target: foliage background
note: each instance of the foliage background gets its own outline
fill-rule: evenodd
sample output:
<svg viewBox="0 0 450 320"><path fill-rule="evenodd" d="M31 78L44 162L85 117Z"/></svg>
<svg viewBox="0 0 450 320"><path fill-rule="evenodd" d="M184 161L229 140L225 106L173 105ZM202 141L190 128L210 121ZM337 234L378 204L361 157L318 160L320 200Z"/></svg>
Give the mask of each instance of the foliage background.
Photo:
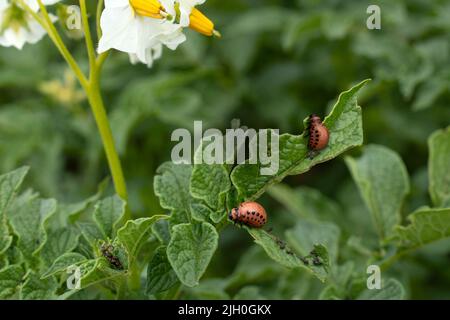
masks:
<svg viewBox="0 0 450 320"><path fill-rule="evenodd" d="M380 144L397 152L405 164L411 180L411 189L401 209L403 217L417 208L431 203L428 193L428 137L435 131L450 125L450 2L410 0L378 1L382 11L382 30L366 29L366 9L373 1L303 0L209 0L203 10L213 20L223 35L222 40L210 39L188 31L188 40L175 52L166 49L162 59L150 70L141 65L131 66L125 54L113 53L105 66L102 82L104 95L111 118L113 131L122 157L130 196L130 206L135 218L165 213L153 191L153 181L157 167L171 156L170 134L176 127L192 128L194 120L203 120L204 127L229 128L231 119L240 119L241 124L253 128L280 128L281 133L300 133L302 120L311 113L326 114L339 92L346 90L353 84L367 78L373 79L359 97L358 102L363 108L364 139L366 144ZM95 193L99 182L109 175L100 141L87 104L63 62L47 38L36 45L26 47L20 52L10 48L0 48L0 172L6 172L25 164L32 168L25 184L45 197L55 197L58 201L70 203L86 198ZM281 234L297 223L297 218L289 204L298 202L319 215L331 207L338 212L331 222L341 227L340 256L341 261L355 260L362 273L365 269L347 243L350 236L360 237L368 247L376 236L368 213L342 157L315 167L307 173L285 179L286 187L266 193L261 199L268 212L274 232ZM199 287L183 290L180 297L193 298L238 297L295 298L318 298L323 286L315 279L298 271L290 271L263 257L243 230L228 226L222 233L218 249ZM387 272L401 281L409 298L450 298L450 243L447 238L405 257ZM87 68L83 41L70 40L70 49ZM348 154L358 157L362 151L355 149ZM221 291L219 283L225 283L228 289Z"/></svg>

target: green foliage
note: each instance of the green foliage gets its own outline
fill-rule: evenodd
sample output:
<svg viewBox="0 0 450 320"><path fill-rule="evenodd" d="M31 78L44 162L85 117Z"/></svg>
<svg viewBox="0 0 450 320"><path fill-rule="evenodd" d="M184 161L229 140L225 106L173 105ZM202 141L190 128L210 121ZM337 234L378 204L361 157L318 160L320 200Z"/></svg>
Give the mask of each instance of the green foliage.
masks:
<svg viewBox="0 0 450 320"><path fill-rule="evenodd" d="M371 213L375 225L381 238L383 239L391 235L395 225L399 224L401 217L400 211L404 198L409 191L409 178L405 167L402 161L395 152L381 146L370 145L365 148L363 156L356 160L350 157L346 159L348 166L365 202Z"/></svg>
<svg viewBox="0 0 450 320"><path fill-rule="evenodd" d="M231 0L206 2L208 15L224 36L219 41L187 31L188 40L175 51L166 50L151 70L130 65L126 54L111 52L102 75L102 91L125 174L129 196L128 204L117 196L107 182L107 164L94 120L83 95L73 101L66 96L80 95L80 89L47 38L18 52L13 48L0 48L0 171L0 233L0 299L408 299L449 299L450 273L448 266L450 227L450 124L450 85L449 4L444 1L381 1L382 30L368 30L365 23L368 1L334 1ZM192 131L193 120L203 120L203 128L229 129L232 118L251 128L275 128L280 130L280 171L271 177L259 174L263 164L215 165L204 164L177 165L170 162L172 130L181 127ZM265 207L270 221L263 229L241 228L226 221L229 210L245 200L257 200ZM330 132L329 146L312 159L307 158L306 119L311 112L321 116ZM381 266L382 290L368 290L366 268L373 264ZM80 65L88 65L82 40L64 39ZM71 283L79 270L81 288L69 289ZM58 83L59 89L43 90L46 85ZM204 140L195 157L208 146L208 140ZM133 218L124 221L129 212Z"/></svg>
<svg viewBox="0 0 450 320"><path fill-rule="evenodd" d="M94 219L102 233L105 238L110 238L114 237L117 225L123 217L125 213L125 202L117 196L113 196L105 199L101 201L96 205L94 213Z"/></svg>
<svg viewBox="0 0 450 320"><path fill-rule="evenodd" d="M382 289L378 290L369 290L367 289L358 296L358 299L363 300L401 300L405 298L405 291L401 283L394 279L389 279L383 284Z"/></svg>
<svg viewBox="0 0 450 320"><path fill-rule="evenodd" d="M47 234L45 228L46 222L56 210L56 201L52 199L32 199L22 206L11 216L10 221L15 233L18 237L18 241L17 245L26 258L32 261L33 257L37 255L47 240Z"/></svg>
<svg viewBox="0 0 450 320"><path fill-rule="evenodd" d="M20 298L26 300L47 300L55 298L55 292L58 286L56 280L53 278L49 278L42 280L36 273L32 273L27 276L27 279L21 288L21 292Z"/></svg>
<svg viewBox="0 0 450 320"><path fill-rule="evenodd" d="M252 229L248 231L254 238L256 243L261 246L272 259L284 266L290 268L302 267L310 271L322 281L325 281L328 271L329 263L328 252L326 248L318 243L311 247L310 256L305 255L302 259L296 256L294 252L288 247L286 245L279 242L280 241L261 229ZM319 259L317 263L313 262L314 258L318 258Z"/></svg>
<svg viewBox="0 0 450 320"><path fill-rule="evenodd" d="M408 217L410 224L406 226L398 226L396 232L402 246L410 249L419 247L435 241L450 237L450 208L442 209L430 209L424 208L410 214Z"/></svg>
<svg viewBox="0 0 450 320"><path fill-rule="evenodd" d="M192 201L192 198L189 192L189 188L192 169L191 165L177 165L167 162L160 166L157 172L159 175L155 177L154 184L155 193L159 197L161 206L166 209L175 211L177 212L176 217L172 214L171 223L174 219L178 219L175 223L185 222L189 221L190 206Z"/></svg>
<svg viewBox="0 0 450 320"><path fill-rule="evenodd" d="M210 163L214 163L213 159L204 158L201 164L199 159L202 159L204 150L210 145L207 141L203 140L201 144L194 155L195 164L192 173L190 184L190 191L192 196L197 199L203 200L207 205L215 210L221 209L223 207L226 194L231 189L231 183L229 177L229 171L226 165L221 165L207 164ZM200 207L196 206L200 211L205 210Z"/></svg>
<svg viewBox="0 0 450 320"><path fill-rule="evenodd" d="M22 267L18 265L12 265L0 270L0 298L4 299L7 298L17 298L16 294L17 294L20 285L23 277L25 273Z"/></svg>
<svg viewBox="0 0 450 320"><path fill-rule="evenodd" d="M173 227L172 237L167 247L167 256L170 263L181 282L187 286L191 287L197 285L200 278L205 271L218 245L218 235L216 230L210 223L199 223L179 224Z"/></svg>
<svg viewBox="0 0 450 320"><path fill-rule="evenodd" d="M330 133L330 139L327 148L312 160L307 157L308 151L307 146L308 140L303 134L298 136L287 134L279 136L279 169L276 175L260 175L260 166L248 164L239 165L231 174L231 178L238 191L242 198L253 200L257 198L272 184L279 182L288 175L295 175L303 173L309 170L314 165L331 159L350 148L362 144L362 128L361 109L357 104L356 95L367 81L364 81L345 92L341 94L337 102L329 115L325 118L324 122Z"/></svg>
<svg viewBox="0 0 450 320"><path fill-rule="evenodd" d="M337 261L340 235L340 229L334 223L328 222L319 222L303 220L299 220L295 226L295 227L286 231L286 237L288 241L302 256L306 256L310 251L314 244L319 243L323 244L327 248L330 260L334 262Z"/></svg>
<svg viewBox="0 0 450 320"><path fill-rule="evenodd" d="M12 236L9 235L7 224L6 210L16 192L23 180L29 168L24 167L16 170L10 173L6 174L0 176L0 254L5 252L11 244L12 240Z"/></svg>
<svg viewBox="0 0 450 320"><path fill-rule="evenodd" d="M152 225L158 220L167 218L167 216L160 215L158 216L153 216L150 218L142 218L135 220L130 220L119 230L117 234L117 238L120 242L125 248L127 252L128 256L128 262L130 267L132 265L138 253L142 246L145 242L150 236L152 231Z"/></svg>
<svg viewBox="0 0 450 320"><path fill-rule="evenodd" d="M161 246L156 249L152 258L149 262L147 268L147 275L146 294L153 294L165 291L169 289L179 282L177 275L174 270L173 270L167 257L166 248L165 246Z"/></svg>
<svg viewBox="0 0 450 320"><path fill-rule="evenodd" d="M73 228L62 228L54 231L50 231L47 236L47 240L41 251L41 256L44 261L47 265L51 265L57 259L63 255L64 253L73 251L78 246L80 234Z"/></svg>
<svg viewBox="0 0 450 320"><path fill-rule="evenodd" d="M450 126L445 129L435 132L430 137L428 141L430 151L429 160L429 172L430 180L429 185L430 195L435 206L439 207L450 206L450 172L448 169L450 161Z"/></svg>
<svg viewBox="0 0 450 320"><path fill-rule="evenodd" d="M66 271L69 267L81 264L87 260L84 256L78 253L74 252L67 252L58 257L51 266L42 276L43 279L47 278L56 274L62 272Z"/></svg>

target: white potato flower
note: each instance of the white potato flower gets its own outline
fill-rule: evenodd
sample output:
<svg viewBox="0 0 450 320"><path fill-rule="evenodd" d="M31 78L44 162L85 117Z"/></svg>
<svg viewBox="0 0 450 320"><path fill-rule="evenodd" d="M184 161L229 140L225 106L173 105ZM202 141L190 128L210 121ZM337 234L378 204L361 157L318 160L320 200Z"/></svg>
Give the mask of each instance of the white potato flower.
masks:
<svg viewBox="0 0 450 320"><path fill-rule="evenodd" d="M146 49L146 60L144 61L140 60L136 54L132 53L129 54L130 62L133 64L142 63L146 63L150 69L153 65L154 61L160 58L161 58L162 55L163 45L160 43L152 47Z"/></svg>
<svg viewBox="0 0 450 320"><path fill-rule="evenodd" d="M42 39L46 32L42 26L28 13L21 7L21 2L14 0L0 0L0 45L8 47L13 46L21 50L26 43L35 43ZM23 0L34 12L39 12L39 5L37 0ZM61 0L42 0L43 5L51 5ZM50 15L51 20L56 22L57 18L54 16Z"/></svg>
<svg viewBox="0 0 450 320"><path fill-rule="evenodd" d="M105 8L102 13L101 20L102 37L99 42L98 52L102 53L110 49L115 49L130 54L130 60L134 63L140 62L152 66L154 60L161 56L163 45L174 51L186 39L182 29L188 26L207 35L219 35L213 28L214 24L193 6L206 2L203 0L109 0L105 0ZM193 20L200 26L196 28L191 25ZM211 32L202 32L210 27Z"/></svg>

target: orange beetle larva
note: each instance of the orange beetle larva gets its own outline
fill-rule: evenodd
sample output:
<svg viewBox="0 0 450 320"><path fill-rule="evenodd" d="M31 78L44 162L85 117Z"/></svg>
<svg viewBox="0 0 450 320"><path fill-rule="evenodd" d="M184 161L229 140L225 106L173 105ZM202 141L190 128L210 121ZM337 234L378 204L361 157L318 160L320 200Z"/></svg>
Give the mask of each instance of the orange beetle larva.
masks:
<svg viewBox="0 0 450 320"><path fill-rule="evenodd" d="M240 204L239 207L232 209L228 216L231 221L242 224L252 227L259 228L265 225L267 221L267 214L264 208L259 204L255 202L248 201Z"/></svg>

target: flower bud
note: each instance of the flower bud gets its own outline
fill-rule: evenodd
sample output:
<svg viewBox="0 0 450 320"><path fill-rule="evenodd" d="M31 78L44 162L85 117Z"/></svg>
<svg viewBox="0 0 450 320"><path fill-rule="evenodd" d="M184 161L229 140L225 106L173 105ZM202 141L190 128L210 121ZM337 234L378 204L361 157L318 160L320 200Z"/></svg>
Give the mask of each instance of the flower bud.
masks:
<svg viewBox="0 0 450 320"><path fill-rule="evenodd" d="M155 0L129 0L131 7L134 9L135 13L139 15L153 18L160 19L164 18L167 15L164 15L165 11L164 7L163 7L159 1Z"/></svg>
<svg viewBox="0 0 450 320"><path fill-rule="evenodd" d="M219 37L221 36L219 32L214 29L214 25L212 21L205 16L202 12L195 8L193 8L191 13L190 16L190 23L189 27L194 30L198 32L207 36L213 36Z"/></svg>

